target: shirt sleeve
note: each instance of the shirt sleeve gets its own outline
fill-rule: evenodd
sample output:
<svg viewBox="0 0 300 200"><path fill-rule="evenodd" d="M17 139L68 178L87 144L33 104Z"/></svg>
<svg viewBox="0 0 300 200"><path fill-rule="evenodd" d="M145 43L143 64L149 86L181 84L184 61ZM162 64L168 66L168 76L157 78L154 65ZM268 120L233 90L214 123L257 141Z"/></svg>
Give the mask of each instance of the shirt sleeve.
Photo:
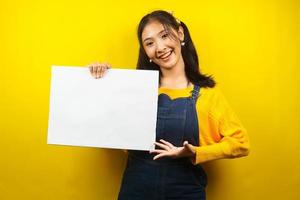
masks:
<svg viewBox="0 0 300 200"><path fill-rule="evenodd" d="M194 149L196 153L195 158L192 160L193 164L197 164L209 161L214 160L225 158L233 158L245 156L249 154L249 141L248 137L247 132L234 112L228 104L222 93L221 93L219 89L211 89L215 90L212 95L208 100L206 104L204 104L208 106L207 112L207 119L204 123L208 123L207 128L208 136L214 141L210 144L204 145L199 146Z"/></svg>

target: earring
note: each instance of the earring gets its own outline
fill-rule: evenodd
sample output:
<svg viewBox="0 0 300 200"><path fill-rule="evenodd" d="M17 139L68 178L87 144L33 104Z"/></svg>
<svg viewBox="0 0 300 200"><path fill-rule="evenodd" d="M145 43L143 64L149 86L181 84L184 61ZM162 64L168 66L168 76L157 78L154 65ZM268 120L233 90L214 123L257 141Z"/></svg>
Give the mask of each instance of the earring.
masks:
<svg viewBox="0 0 300 200"><path fill-rule="evenodd" d="M185 42L181 42L181 46L184 46L185 44Z"/></svg>
<svg viewBox="0 0 300 200"><path fill-rule="evenodd" d="M150 58L149 60L150 64L152 61Z"/></svg>

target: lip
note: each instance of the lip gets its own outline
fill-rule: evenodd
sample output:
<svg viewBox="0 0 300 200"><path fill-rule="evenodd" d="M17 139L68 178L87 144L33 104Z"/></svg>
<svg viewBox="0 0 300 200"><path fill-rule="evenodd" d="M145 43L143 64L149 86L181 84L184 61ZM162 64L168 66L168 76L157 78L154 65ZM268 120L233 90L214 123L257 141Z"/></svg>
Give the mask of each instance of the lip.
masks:
<svg viewBox="0 0 300 200"><path fill-rule="evenodd" d="M167 60L173 52L173 50L170 50L170 51L158 57L160 58L158 59Z"/></svg>

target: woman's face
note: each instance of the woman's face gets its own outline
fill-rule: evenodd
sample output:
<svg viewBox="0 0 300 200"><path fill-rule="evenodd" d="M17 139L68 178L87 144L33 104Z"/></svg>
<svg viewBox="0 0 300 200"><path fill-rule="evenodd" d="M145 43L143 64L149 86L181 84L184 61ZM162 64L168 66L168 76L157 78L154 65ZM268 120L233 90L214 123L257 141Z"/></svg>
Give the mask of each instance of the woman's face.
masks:
<svg viewBox="0 0 300 200"><path fill-rule="evenodd" d="M182 27L180 27L179 31L172 29L173 33L175 37L170 36L171 33L168 33L160 22L156 21L152 21L147 24L144 29L142 33L142 41L143 47L147 55L151 60L162 68L166 69L170 69L177 65L179 60L182 59L180 42L183 41L183 36L184 38Z"/></svg>

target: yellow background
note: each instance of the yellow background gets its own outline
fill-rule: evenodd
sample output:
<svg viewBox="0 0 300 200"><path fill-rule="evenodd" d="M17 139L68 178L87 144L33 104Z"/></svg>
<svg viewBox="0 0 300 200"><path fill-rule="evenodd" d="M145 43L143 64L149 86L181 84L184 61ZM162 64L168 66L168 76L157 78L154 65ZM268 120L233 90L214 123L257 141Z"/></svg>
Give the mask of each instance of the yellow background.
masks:
<svg viewBox="0 0 300 200"><path fill-rule="evenodd" d="M203 72L213 74L226 97L249 132L251 144L251 154L247 157L234 160L222 160L205 164L209 177L208 200L300 199L299 121L299 58L299 13L300 3L296 0L236 1L232 0L192 1L98 1L78 1L64 0L40 1L5 0L0 2L0 173L0 200L30 200L34 199L53 200L82 200L115 199L118 191L126 156L123 152L116 150L50 145L46 145L49 102L50 74L50 65L67 65L84 66L94 61L107 61L117 68L135 68L138 50L136 34L137 24L143 15L155 9L173 10L175 16L187 24L198 52Z"/></svg>

